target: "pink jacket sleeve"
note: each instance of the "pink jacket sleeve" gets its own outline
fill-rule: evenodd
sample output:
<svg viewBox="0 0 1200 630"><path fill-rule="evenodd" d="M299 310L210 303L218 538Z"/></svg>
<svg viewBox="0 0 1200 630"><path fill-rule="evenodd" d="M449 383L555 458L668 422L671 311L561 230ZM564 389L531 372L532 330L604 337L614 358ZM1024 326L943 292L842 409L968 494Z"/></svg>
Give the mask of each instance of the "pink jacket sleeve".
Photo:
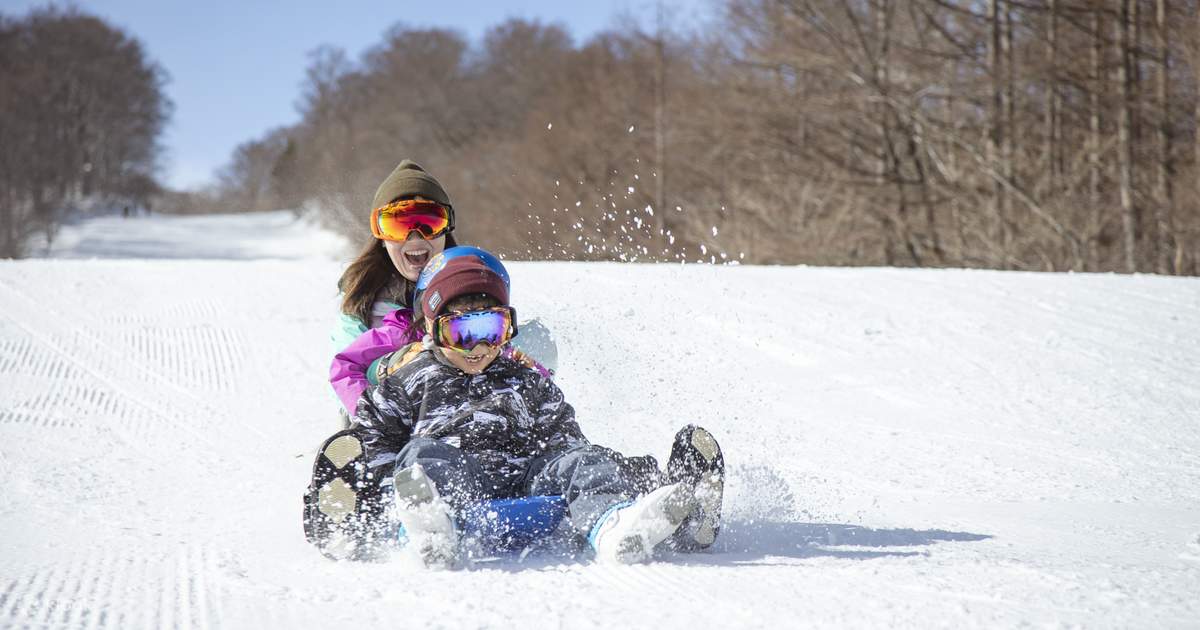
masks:
<svg viewBox="0 0 1200 630"><path fill-rule="evenodd" d="M347 411L353 416L359 398L369 385L368 372L374 362L385 355L420 339L419 331L412 324L412 311L408 309L399 309L387 315L379 327L370 329L363 333L348 346L334 356L330 370L331 385Z"/></svg>

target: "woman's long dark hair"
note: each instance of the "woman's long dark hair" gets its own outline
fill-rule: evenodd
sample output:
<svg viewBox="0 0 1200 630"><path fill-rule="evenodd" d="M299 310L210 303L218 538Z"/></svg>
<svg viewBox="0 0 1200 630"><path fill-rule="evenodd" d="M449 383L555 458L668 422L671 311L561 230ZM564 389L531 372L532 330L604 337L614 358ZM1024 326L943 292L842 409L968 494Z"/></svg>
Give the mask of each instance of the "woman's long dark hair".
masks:
<svg viewBox="0 0 1200 630"><path fill-rule="evenodd" d="M371 325L373 305L380 291L396 283L399 293L397 297L404 306L411 306L408 302L411 298L413 283L400 275L389 256L383 242L371 237L355 259L346 269L339 280L338 287L343 294L341 309L343 313L357 317L367 326ZM446 233L445 248L455 247L457 244L452 234Z"/></svg>

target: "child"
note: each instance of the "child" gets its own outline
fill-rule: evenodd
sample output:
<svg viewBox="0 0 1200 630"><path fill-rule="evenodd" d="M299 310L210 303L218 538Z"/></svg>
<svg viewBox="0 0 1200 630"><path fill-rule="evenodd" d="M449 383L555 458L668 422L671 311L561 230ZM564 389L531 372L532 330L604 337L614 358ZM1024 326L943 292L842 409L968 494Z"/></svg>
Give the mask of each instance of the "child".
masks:
<svg viewBox="0 0 1200 630"><path fill-rule="evenodd" d="M412 344L379 385L360 400L355 418L360 426L356 444L347 444L345 466L354 458L365 462L365 488L391 486L391 501L413 547L429 565L452 565L458 556L457 516L481 499L560 494L567 501L568 523L605 560L632 562L648 559L655 546L672 538L679 549L693 549L711 546L719 527L723 458L715 441L705 430L689 426L679 433L664 482L646 494L621 454L587 441L575 420L573 410L553 382L524 362L503 354L503 347L516 335L515 312L508 304L508 287L499 275L476 257L452 259L432 279L420 298L427 336L422 344ZM343 495L343 499L355 504L358 494Z"/></svg>

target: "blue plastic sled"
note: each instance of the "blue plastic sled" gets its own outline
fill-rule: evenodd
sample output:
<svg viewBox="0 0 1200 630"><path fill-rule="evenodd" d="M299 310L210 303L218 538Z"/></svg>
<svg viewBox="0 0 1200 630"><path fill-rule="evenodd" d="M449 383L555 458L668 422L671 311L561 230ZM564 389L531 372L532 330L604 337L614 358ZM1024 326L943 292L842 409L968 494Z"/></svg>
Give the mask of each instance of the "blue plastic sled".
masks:
<svg viewBox="0 0 1200 630"><path fill-rule="evenodd" d="M495 552L510 552L526 548L554 533L566 515L567 503L561 496L553 495L482 501L461 513L458 524L463 537L474 541L483 548ZM398 540L402 545L408 539L402 524L398 532Z"/></svg>

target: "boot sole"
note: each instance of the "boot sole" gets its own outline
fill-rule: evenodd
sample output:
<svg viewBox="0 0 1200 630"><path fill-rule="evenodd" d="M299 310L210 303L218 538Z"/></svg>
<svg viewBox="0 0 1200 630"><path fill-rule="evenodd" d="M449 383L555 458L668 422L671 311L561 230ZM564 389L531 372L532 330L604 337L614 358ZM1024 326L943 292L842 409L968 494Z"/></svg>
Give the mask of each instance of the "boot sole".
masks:
<svg viewBox="0 0 1200 630"><path fill-rule="evenodd" d="M376 501L372 501L372 476L365 468L365 451L360 438L348 429L334 434L321 445L314 463L311 483L305 495L304 528L306 539L328 557L335 560L364 560L372 558L376 552L380 538L381 508Z"/></svg>
<svg viewBox="0 0 1200 630"><path fill-rule="evenodd" d="M358 460L364 454L360 440L350 435L342 435L327 444L321 454L329 463L337 476L321 486L318 491L317 509L335 525L340 525L346 518L355 513L358 507L357 497L358 493L344 477L343 471L350 472L348 466Z"/></svg>
<svg viewBox="0 0 1200 630"><path fill-rule="evenodd" d="M723 503L724 461L722 450L713 435L702 427L690 426L680 432L691 430L686 442L677 443L672 453L672 461L668 463L668 469L674 480L689 483L694 489L696 500L695 509L673 540L674 546L679 550L692 551L705 549L713 545L719 533ZM688 466L686 459L692 459L697 470L672 470L672 463L679 467ZM681 451L680 462L675 463L676 449L689 449L695 457L689 458L686 451Z"/></svg>

